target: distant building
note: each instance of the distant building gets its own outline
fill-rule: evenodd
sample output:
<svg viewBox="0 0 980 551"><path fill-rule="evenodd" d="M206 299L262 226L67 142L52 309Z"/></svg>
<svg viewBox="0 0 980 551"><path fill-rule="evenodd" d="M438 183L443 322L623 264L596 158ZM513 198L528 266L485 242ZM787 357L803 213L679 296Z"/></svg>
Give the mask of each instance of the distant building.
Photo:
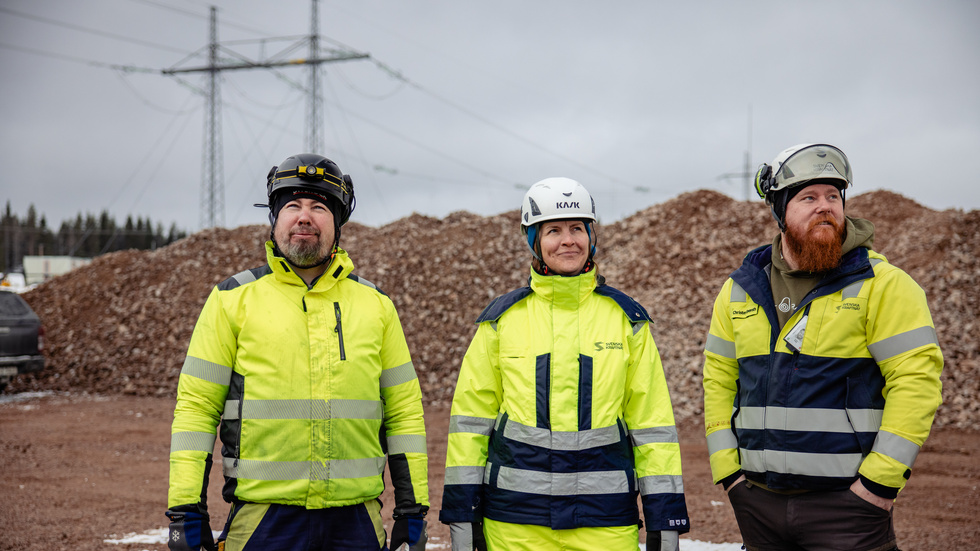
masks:
<svg viewBox="0 0 980 551"><path fill-rule="evenodd" d="M23 256L23 266L25 279L28 286L35 285L53 277L66 273L77 267L85 265L92 261L88 258L65 256Z"/></svg>

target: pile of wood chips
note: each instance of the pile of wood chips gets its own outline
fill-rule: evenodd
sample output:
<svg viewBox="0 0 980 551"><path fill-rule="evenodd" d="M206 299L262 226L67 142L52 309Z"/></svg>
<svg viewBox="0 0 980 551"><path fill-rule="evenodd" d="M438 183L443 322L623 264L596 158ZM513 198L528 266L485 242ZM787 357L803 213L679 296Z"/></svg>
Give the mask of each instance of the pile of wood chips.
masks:
<svg viewBox="0 0 980 551"><path fill-rule="evenodd" d="M7 392L42 390L141 395L173 395L193 325L211 288L234 273L266 263L262 243L270 236L268 226L248 226L230 230L210 228L156 251L123 251L98 257L88 265L48 281L24 295L45 324L47 367L42 373L17 377ZM530 254L519 230L519 213L515 211L488 217L461 212L439 219L416 214L376 229L350 222L343 230L342 244L354 260L356 274L375 283L394 300L403 324L427 404L449 405L460 362L476 329L474 319L492 298L527 283ZM763 203L738 201L713 191L696 191L648 208L619 222L599 227L598 263L609 284L631 295L646 307L655 321L652 330L664 363L678 420L700 416L702 407L701 365L712 303L722 283L750 249L770 242L778 230ZM847 214L872 220L876 226L875 249L910 274L926 291L945 357L943 401L935 424L980 430L980 324L980 211L935 211L888 191L875 191L848 198Z"/></svg>

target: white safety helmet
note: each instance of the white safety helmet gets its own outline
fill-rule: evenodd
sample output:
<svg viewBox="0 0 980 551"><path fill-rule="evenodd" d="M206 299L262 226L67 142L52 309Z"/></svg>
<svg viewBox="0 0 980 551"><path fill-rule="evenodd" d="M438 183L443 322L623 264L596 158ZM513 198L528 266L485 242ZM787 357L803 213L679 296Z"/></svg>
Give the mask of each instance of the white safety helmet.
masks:
<svg viewBox="0 0 980 551"><path fill-rule="evenodd" d="M844 190L853 183L853 178L851 166L845 154L837 147L826 144L800 144L784 150L778 154L771 165L763 163L757 172L755 179L755 187L758 194L770 206L774 217L782 230L785 228L785 211L790 189L802 187L815 180L836 186L840 192L843 201Z"/></svg>
<svg viewBox="0 0 980 551"><path fill-rule="evenodd" d="M552 220L582 220L586 222L586 228L590 238L590 258L595 252L595 241L592 225L596 222L595 205L593 198L583 185L573 179L562 177L552 177L539 181L532 185L525 195L521 206L521 231L526 237L528 245L535 257L539 257L534 247L540 223Z"/></svg>

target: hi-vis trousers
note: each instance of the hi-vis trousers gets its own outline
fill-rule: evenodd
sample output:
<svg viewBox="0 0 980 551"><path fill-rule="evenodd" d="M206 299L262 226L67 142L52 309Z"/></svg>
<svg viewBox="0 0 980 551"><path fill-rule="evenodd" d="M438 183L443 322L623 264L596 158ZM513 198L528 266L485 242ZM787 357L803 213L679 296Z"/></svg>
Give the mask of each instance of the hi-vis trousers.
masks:
<svg viewBox="0 0 980 551"><path fill-rule="evenodd" d="M235 503L224 530L219 538L219 550L228 551L379 551L385 548L386 537L380 512L381 504L377 499L356 505L321 509L307 509L303 507L275 504Z"/></svg>

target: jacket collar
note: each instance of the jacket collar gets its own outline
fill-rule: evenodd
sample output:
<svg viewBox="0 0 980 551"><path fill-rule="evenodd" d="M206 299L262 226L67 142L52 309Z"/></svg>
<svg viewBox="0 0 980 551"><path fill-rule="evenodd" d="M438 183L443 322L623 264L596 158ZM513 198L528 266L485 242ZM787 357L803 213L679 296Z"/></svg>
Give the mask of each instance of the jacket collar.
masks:
<svg viewBox="0 0 980 551"><path fill-rule="evenodd" d="M314 292L321 292L332 288L339 281L347 277L353 270L354 266L346 251L338 247L337 252L323 274L315 280L309 291ZM302 278L297 275L284 257L275 254L272 241L268 240L265 245L268 264L277 280L292 285L307 287Z"/></svg>
<svg viewBox="0 0 980 551"><path fill-rule="evenodd" d="M597 268L576 276L565 277L556 275L544 276L531 269L530 286L535 294L551 302L557 307L569 309L575 309L593 292L596 286L596 278Z"/></svg>

